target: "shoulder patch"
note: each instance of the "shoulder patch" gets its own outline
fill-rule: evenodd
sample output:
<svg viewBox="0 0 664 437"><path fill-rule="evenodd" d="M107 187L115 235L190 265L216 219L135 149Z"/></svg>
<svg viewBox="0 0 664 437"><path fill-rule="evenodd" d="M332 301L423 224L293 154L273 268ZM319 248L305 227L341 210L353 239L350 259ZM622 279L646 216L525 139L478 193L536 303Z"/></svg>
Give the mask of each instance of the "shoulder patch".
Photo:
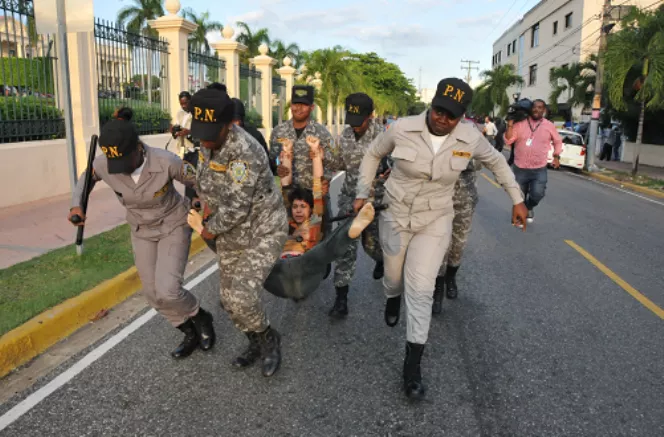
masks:
<svg viewBox="0 0 664 437"><path fill-rule="evenodd" d="M198 159L199 157L198 163L201 164L205 162L205 158L202 152L199 149L198 154Z"/></svg>
<svg viewBox="0 0 664 437"><path fill-rule="evenodd" d="M212 161L210 161L209 166L210 169L217 172L225 172L228 170L227 169L226 165L220 164L216 162Z"/></svg>
<svg viewBox="0 0 664 437"><path fill-rule="evenodd" d="M248 163L244 161L232 161L230 164L230 169L232 177L235 183L239 184L244 182L248 177Z"/></svg>

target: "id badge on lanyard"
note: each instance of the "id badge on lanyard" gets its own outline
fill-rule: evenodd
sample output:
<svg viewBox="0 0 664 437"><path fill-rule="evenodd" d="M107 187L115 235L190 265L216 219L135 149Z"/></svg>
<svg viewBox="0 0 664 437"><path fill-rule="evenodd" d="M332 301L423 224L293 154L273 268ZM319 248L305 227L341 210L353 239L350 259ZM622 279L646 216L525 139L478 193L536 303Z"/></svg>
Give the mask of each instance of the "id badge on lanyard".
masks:
<svg viewBox="0 0 664 437"><path fill-rule="evenodd" d="M532 136L530 139L529 137L527 141L526 142L526 146L530 147L532 144L533 140Z"/></svg>
<svg viewBox="0 0 664 437"><path fill-rule="evenodd" d="M533 140L535 133L542 123L542 121L539 122L535 128L533 128L530 122L530 120L528 120L528 124L531 130L531 135L526 142L526 146L528 147L532 146Z"/></svg>

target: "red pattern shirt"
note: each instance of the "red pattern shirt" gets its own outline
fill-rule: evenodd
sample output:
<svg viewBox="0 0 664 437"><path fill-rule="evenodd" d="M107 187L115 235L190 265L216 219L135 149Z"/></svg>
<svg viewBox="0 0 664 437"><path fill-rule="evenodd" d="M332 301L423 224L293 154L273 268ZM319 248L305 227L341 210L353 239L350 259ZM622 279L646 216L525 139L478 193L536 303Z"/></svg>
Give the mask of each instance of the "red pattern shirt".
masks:
<svg viewBox="0 0 664 437"><path fill-rule="evenodd" d="M548 159L548 155L552 142L554 147L554 155L560 155L562 152L562 140L554 124L548 120L543 118L539 121L535 121L530 118L513 125L512 133L513 137L509 139L505 133L505 144L514 146L514 163L518 168L527 169L537 169L546 167Z"/></svg>

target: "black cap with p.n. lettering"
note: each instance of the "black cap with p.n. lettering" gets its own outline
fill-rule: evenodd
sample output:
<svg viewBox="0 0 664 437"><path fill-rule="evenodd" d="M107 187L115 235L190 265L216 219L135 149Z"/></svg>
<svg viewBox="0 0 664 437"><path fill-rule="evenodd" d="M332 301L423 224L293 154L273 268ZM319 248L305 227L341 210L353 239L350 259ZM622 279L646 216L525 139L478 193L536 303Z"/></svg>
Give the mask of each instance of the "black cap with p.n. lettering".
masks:
<svg viewBox="0 0 664 437"><path fill-rule="evenodd" d="M473 91L469 84L462 80L457 78L447 78L440 81L437 87L436 93L432 101L432 107L442 109L447 111L455 118L461 117L466 111L472 100L473 95Z"/></svg>

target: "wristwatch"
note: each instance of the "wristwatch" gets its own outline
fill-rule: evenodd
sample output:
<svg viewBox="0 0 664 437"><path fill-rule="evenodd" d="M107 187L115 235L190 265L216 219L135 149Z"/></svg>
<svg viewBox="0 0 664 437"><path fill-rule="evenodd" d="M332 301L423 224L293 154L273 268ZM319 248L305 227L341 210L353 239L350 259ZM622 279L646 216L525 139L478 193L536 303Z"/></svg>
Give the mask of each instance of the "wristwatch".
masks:
<svg viewBox="0 0 664 437"><path fill-rule="evenodd" d="M553 158L556 159L560 159L560 155L553 155Z"/></svg>

